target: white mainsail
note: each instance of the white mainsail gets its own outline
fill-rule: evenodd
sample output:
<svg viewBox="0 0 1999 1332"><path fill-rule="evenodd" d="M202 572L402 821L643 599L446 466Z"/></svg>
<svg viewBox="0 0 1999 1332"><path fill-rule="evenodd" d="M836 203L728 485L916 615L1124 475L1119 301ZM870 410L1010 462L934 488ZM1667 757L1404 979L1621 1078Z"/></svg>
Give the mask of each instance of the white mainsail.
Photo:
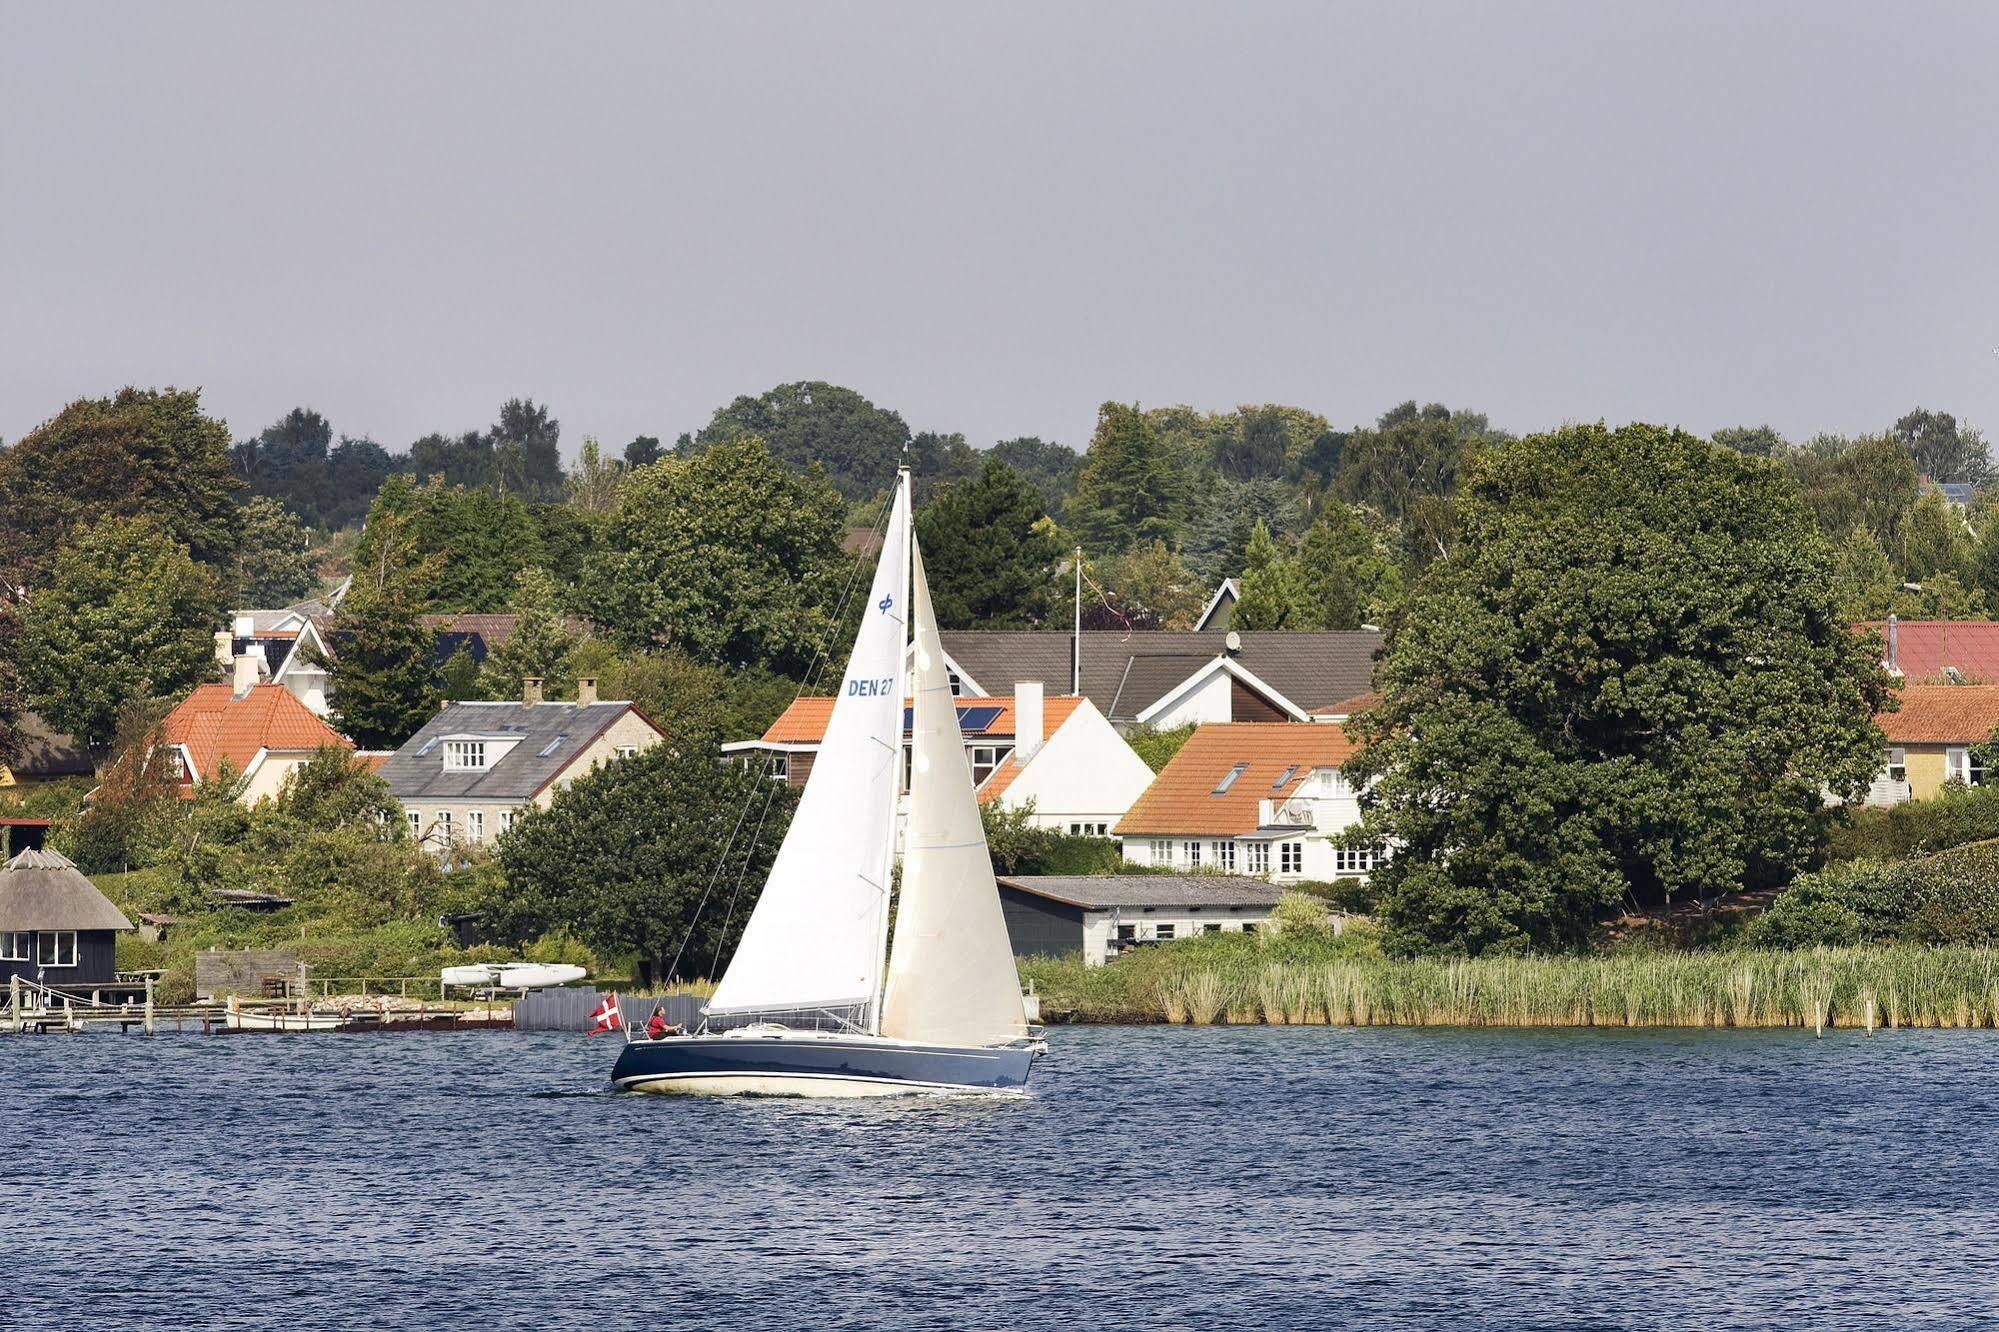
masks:
<svg viewBox="0 0 1999 1332"><path fill-rule="evenodd" d="M883 1036L949 1045L997 1045L1025 1036L1027 1028L1018 977L994 877L920 552L913 550L914 671L913 748L905 855L880 1031Z"/></svg>
<svg viewBox="0 0 1999 1332"><path fill-rule="evenodd" d="M885 916L888 908L903 710L909 507L907 487L899 485L885 532L879 561L851 658L799 804L738 948L706 1010L711 1014L854 1007L872 1004L880 986Z"/></svg>

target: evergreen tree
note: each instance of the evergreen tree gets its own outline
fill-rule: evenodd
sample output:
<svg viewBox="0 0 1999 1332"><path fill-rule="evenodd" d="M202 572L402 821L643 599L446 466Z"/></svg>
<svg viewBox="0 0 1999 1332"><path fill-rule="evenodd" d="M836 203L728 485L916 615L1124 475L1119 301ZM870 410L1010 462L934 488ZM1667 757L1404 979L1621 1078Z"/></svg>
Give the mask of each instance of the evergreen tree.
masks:
<svg viewBox="0 0 1999 1332"><path fill-rule="evenodd" d="M1855 526L1837 551L1833 569L1833 587L1841 618L1850 624L1880 619L1889 613L1901 587L1895 572L1880 544L1865 526Z"/></svg>
<svg viewBox="0 0 1999 1332"><path fill-rule="evenodd" d="M1970 586L1981 594L1986 605L1999 608L1999 512L1988 508L1981 513L1979 530L1967 566L1967 576Z"/></svg>
<svg viewBox="0 0 1999 1332"><path fill-rule="evenodd" d="M106 519L73 533L57 558L51 582L28 602L21 627L21 667L31 706L53 726L102 751L114 739L120 711L129 701L175 697L215 672L212 631L221 614L220 582L211 571L197 564L160 520L143 517Z"/></svg>
<svg viewBox="0 0 1999 1332"><path fill-rule="evenodd" d="M1300 546L1299 562L1316 609L1313 618L1320 628L1353 630L1365 624L1379 624L1399 605L1403 592L1403 574L1388 545L1389 529L1370 511L1329 499Z"/></svg>
<svg viewBox="0 0 1999 1332"><path fill-rule="evenodd" d="M202 414L197 391L126 389L107 399L80 400L0 452L0 571L15 585L35 588L46 578L72 533L107 518L149 516L199 564L226 573L235 552L240 514L231 494L240 486L232 466L227 425Z"/></svg>
<svg viewBox="0 0 1999 1332"><path fill-rule="evenodd" d="M486 434L494 458L495 478L503 493L526 501L561 499L565 480L559 450L560 427L547 408L528 399L512 399L503 404L497 421Z"/></svg>
<svg viewBox="0 0 1999 1332"><path fill-rule="evenodd" d="M427 580L416 589L425 609L443 613L492 612L505 609L521 569L546 562L536 522L526 506L516 495L452 485L435 476L419 486L410 477L397 475L385 483L372 506L354 557L357 566L378 563L380 534L389 531L382 521L392 515L401 520L394 528L397 538L410 543L410 566L429 570Z"/></svg>
<svg viewBox="0 0 1999 1332"><path fill-rule="evenodd" d="M256 495L243 506L241 542L236 557L231 592L232 603L240 607L282 607L307 597L319 584L317 566L310 550L310 536L302 524L277 500L267 495Z"/></svg>
<svg viewBox="0 0 1999 1332"><path fill-rule="evenodd" d="M436 634L422 625L423 589L434 580L443 556L417 557L408 515L389 509L370 518L371 542L365 560L357 553L353 581L334 622L328 671L334 724L362 749L392 749L403 743L433 715L441 699Z"/></svg>
<svg viewBox="0 0 1999 1332"><path fill-rule="evenodd" d="M1961 426L1951 414L1918 408L1896 421L1889 434L1908 451L1917 470L1937 482L1980 484L1992 479L1993 467L1988 448L1981 432L1968 426Z"/></svg>
<svg viewBox="0 0 1999 1332"><path fill-rule="evenodd" d="M1243 571L1247 549L1254 529L1261 523L1274 535L1287 538L1299 528L1304 514L1293 487L1275 478L1263 476L1242 480L1218 476L1204 487L1179 553L1199 580L1211 588Z"/></svg>
<svg viewBox="0 0 1999 1332"><path fill-rule="evenodd" d="M1031 628L1047 620L1059 589L1053 572L1064 551L1035 490L1005 464L989 458L973 478L946 487L917 513L917 530L939 624L946 628Z"/></svg>
<svg viewBox="0 0 1999 1332"><path fill-rule="evenodd" d="M20 634L20 613L10 589L0 587L0 765L5 765L18 757L22 737L19 728L19 719L25 705L19 674Z"/></svg>
<svg viewBox="0 0 1999 1332"><path fill-rule="evenodd" d="M1309 584L1297 562L1280 550L1267 527L1260 520L1255 526L1247 548L1244 571L1240 581L1240 596L1232 612L1231 627L1245 630L1297 630L1317 627Z"/></svg>
<svg viewBox="0 0 1999 1332"><path fill-rule="evenodd" d="M531 567L520 572L511 608L518 618L511 636L489 653L482 669L482 687L489 698L516 698L526 677L541 677L550 697L564 697L575 687L570 662L580 638L570 627L564 615L562 592L548 571Z"/></svg>
<svg viewBox="0 0 1999 1332"><path fill-rule="evenodd" d="M1918 582L1900 584L1891 599L1889 610L1902 619L1944 620L1970 620L1987 618L1985 603L1979 593L1966 588L1952 573L1938 572Z"/></svg>
<svg viewBox="0 0 1999 1332"><path fill-rule="evenodd" d="M1484 414L1451 410L1437 402L1420 407L1411 399L1383 414L1374 429L1356 431L1348 437L1340 457L1334 488L1343 499L1366 503L1398 522L1418 498L1448 496L1455 491L1459 466L1470 450L1507 438L1490 428Z"/></svg>
<svg viewBox="0 0 1999 1332"><path fill-rule="evenodd" d="M987 452L987 456L1005 463L1037 489L1047 512L1056 516L1074 489L1082 461L1082 456L1067 446L1030 436L999 441Z"/></svg>
<svg viewBox="0 0 1999 1332"><path fill-rule="evenodd" d="M1183 485L1143 412L1134 405L1107 402L1101 406L1098 423L1067 510L1070 524L1091 549L1113 553L1152 540L1171 541L1177 536L1184 510Z"/></svg>
<svg viewBox="0 0 1999 1332"><path fill-rule="evenodd" d="M1944 573L1961 580L1971 562L1972 546L1960 510L1933 491L1921 495L1899 522L1899 566L1905 581L1922 582Z"/></svg>

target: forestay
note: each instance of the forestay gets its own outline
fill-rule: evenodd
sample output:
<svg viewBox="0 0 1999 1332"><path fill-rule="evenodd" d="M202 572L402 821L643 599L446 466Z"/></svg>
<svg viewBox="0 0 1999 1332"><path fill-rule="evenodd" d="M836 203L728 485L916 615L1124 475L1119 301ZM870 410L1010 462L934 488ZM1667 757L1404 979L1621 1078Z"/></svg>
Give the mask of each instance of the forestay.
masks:
<svg viewBox="0 0 1999 1332"><path fill-rule="evenodd" d="M909 516L907 487L899 487L882 542L880 558L848 667L798 807L736 953L708 1006L710 1014L858 1008L871 1004L881 979L883 922L888 903L902 714Z"/></svg>
<svg viewBox="0 0 1999 1332"><path fill-rule="evenodd" d="M1023 1002L940 639L919 552L913 553L914 691L910 809L900 894L880 1034L901 1039L959 1046L1004 1044L1027 1034Z"/></svg>

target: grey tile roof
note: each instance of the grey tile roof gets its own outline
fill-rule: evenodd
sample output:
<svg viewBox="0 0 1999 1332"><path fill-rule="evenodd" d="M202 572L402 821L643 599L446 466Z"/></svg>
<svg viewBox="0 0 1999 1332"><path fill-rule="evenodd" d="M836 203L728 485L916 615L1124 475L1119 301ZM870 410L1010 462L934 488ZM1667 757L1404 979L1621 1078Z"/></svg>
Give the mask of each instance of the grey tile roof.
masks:
<svg viewBox="0 0 1999 1332"><path fill-rule="evenodd" d="M999 885L1086 909L1207 906L1274 907L1283 891L1262 880L1240 876L1206 875L1118 875L1110 876L999 876Z"/></svg>
<svg viewBox="0 0 1999 1332"><path fill-rule="evenodd" d="M1131 720L1226 649L1223 631L1083 632L1081 690L1113 721ZM1381 634L1372 630L1296 632L1244 631L1235 661L1305 711L1366 692L1371 686L1374 656L1381 644ZM1011 694L1016 681L1041 679L1051 691L1067 691L1070 678L1070 634L1066 631L966 631L947 631L941 636L947 654L982 687L994 694Z"/></svg>
<svg viewBox="0 0 1999 1332"><path fill-rule="evenodd" d="M602 701L592 704L545 702L540 704L467 702L448 704L378 769L399 801L448 800L526 802L557 776L599 735L632 706L628 701ZM443 738L450 735L521 736L520 741L484 771L445 772Z"/></svg>

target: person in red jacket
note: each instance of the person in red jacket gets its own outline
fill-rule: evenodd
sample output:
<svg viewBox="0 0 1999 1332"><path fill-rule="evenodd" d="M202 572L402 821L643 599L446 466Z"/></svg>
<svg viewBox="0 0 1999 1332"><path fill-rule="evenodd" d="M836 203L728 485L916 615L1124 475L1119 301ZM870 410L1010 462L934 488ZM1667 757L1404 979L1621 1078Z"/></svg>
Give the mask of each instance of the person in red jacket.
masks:
<svg viewBox="0 0 1999 1332"><path fill-rule="evenodd" d="M656 1007L646 1026L646 1033L649 1039L658 1040L669 1034L671 1028L664 1015L662 1007Z"/></svg>

